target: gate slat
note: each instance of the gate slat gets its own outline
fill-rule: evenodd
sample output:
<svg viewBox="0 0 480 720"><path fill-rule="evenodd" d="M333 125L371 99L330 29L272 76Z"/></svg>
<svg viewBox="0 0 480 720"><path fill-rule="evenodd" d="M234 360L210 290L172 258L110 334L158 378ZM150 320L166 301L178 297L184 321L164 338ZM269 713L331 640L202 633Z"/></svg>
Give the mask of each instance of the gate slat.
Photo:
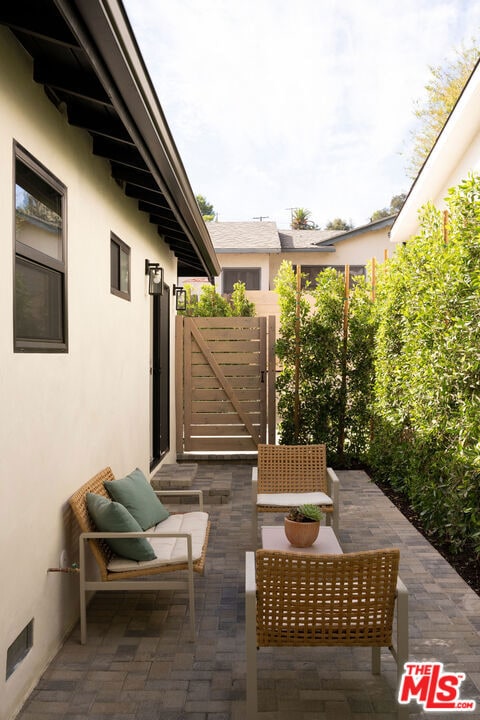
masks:
<svg viewBox="0 0 480 720"><path fill-rule="evenodd" d="M266 441L266 372L267 368L266 347L266 318L198 318L183 317L183 349L184 353L183 372L184 387L183 398L183 426L176 437L183 435L183 446L186 451L226 451L255 450L259 442Z"/></svg>

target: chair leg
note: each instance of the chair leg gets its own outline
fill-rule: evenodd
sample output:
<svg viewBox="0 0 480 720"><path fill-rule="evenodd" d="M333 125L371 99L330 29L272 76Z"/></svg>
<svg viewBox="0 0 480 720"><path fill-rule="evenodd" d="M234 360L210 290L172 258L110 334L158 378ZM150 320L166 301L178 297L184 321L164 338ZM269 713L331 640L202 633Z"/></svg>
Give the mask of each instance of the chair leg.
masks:
<svg viewBox="0 0 480 720"><path fill-rule="evenodd" d="M188 585L189 599L189 613L191 640L193 643L195 640L195 601L194 586L193 569L189 569Z"/></svg>
<svg viewBox="0 0 480 720"><path fill-rule="evenodd" d="M372 674L378 675L381 671L381 647L372 647L371 650L372 670Z"/></svg>
<svg viewBox="0 0 480 720"><path fill-rule="evenodd" d="M257 535L258 531L257 524L257 519L258 517L255 505L252 509L251 524L251 545L254 550L257 546Z"/></svg>
<svg viewBox="0 0 480 720"><path fill-rule="evenodd" d="M405 663L408 661L409 645L408 612L408 590L399 576L397 579L397 639L396 657L397 665L397 696L400 687L400 683L404 670ZM408 705L398 703L397 697L397 714L398 720L408 720L409 710Z"/></svg>
<svg viewBox="0 0 480 720"><path fill-rule="evenodd" d="M257 545L257 490L258 484L257 475L258 475L256 467L252 467L252 472L251 497L251 539L252 549L256 549Z"/></svg>
<svg viewBox="0 0 480 720"><path fill-rule="evenodd" d="M333 515L333 521L332 521L334 533L338 538L339 530L339 510L338 505L334 508Z"/></svg>
<svg viewBox="0 0 480 720"><path fill-rule="evenodd" d="M80 641L82 645L86 645L87 635L86 604L85 575L86 570L85 567L85 541L81 536L79 539L79 553L80 575L79 589L80 591Z"/></svg>
<svg viewBox="0 0 480 720"><path fill-rule="evenodd" d="M257 663L256 612L255 562L255 555L251 552L246 552L246 581L245 610L246 618L245 622L246 632L246 720L257 720L258 696Z"/></svg>

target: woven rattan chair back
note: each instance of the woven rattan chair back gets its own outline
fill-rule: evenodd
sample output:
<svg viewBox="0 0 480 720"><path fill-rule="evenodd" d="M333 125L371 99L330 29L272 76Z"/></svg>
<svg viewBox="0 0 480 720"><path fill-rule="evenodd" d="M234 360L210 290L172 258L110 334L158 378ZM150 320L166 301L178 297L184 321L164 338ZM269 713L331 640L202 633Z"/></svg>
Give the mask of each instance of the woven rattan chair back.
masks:
<svg viewBox="0 0 480 720"><path fill-rule="evenodd" d="M96 528L93 523L89 514L86 501L86 494L89 492L100 495L110 500L110 498L104 486L104 481L114 481L114 475L110 467L106 467L87 482L75 493L70 498L70 506L82 532L94 532ZM104 541L95 539L89 539L88 541L90 548L99 568L102 580L106 580L110 577L107 568L108 564L112 558L113 554L110 548Z"/></svg>
<svg viewBox="0 0 480 720"><path fill-rule="evenodd" d="M258 493L279 493L312 492L320 491L328 494L326 448L324 444L306 445L275 445L259 444L258 449Z"/></svg>
<svg viewBox="0 0 480 720"><path fill-rule="evenodd" d="M399 549L387 549L337 555L305 555L264 550L256 550L257 608L257 646L295 646L332 645L386 647L392 646L392 633L399 559Z"/></svg>

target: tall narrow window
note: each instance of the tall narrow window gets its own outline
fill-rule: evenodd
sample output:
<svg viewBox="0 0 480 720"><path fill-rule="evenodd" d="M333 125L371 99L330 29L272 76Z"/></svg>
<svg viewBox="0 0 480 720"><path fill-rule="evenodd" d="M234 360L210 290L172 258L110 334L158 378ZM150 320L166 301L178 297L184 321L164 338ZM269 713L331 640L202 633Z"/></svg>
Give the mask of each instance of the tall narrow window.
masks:
<svg viewBox="0 0 480 720"><path fill-rule="evenodd" d="M65 240L64 234L65 188L26 152L17 147L15 162L15 286L14 309L14 349L18 352L65 352L67 347L66 285Z"/></svg>
<svg viewBox="0 0 480 720"><path fill-rule="evenodd" d="M111 237L111 292L120 297L130 300L130 248L116 236L112 232Z"/></svg>

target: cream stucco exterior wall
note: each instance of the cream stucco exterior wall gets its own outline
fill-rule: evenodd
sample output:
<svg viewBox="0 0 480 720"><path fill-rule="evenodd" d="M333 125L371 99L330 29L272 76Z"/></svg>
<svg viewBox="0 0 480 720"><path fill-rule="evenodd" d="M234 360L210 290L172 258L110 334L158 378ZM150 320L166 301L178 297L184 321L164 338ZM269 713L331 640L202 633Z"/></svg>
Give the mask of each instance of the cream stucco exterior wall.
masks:
<svg viewBox="0 0 480 720"><path fill-rule="evenodd" d="M260 290L264 291L269 289L269 276L270 278L269 261L270 255L263 253L252 252L232 253L223 253L218 249L217 254L218 259L223 270L232 268L236 269L243 268L258 268L260 271ZM217 292L223 293L222 282L222 274L215 278L215 285Z"/></svg>
<svg viewBox="0 0 480 720"><path fill-rule="evenodd" d="M302 251L275 253L269 255L251 254L252 262L256 262L255 267L260 267L261 260L268 258L269 289L263 281L264 273L262 273L262 284L261 291L248 291L247 296L255 305L257 315L275 315L277 319L277 331L279 326L279 311L277 295L274 289L274 280L279 270L281 263L285 260L296 265L331 265L335 266L356 265L370 266L373 257L379 265L384 262L385 258L391 257L395 250L395 246L390 242L387 227L375 230L369 230L337 242L326 250L302 252ZM227 255L223 255L219 252L218 257L223 270ZM237 257L246 258L245 253ZM240 267L247 267L246 263Z"/></svg>
<svg viewBox="0 0 480 720"><path fill-rule="evenodd" d="M374 256L378 264L384 261L386 253L391 255L394 250L388 236L388 229L383 228L375 231L370 230L360 234L341 240L321 251L295 252L283 253L271 256L271 284L277 273L283 260L290 261L294 264L307 265L331 265L335 266L356 265L369 265Z"/></svg>
<svg viewBox="0 0 480 720"><path fill-rule="evenodd" d="M46 571L50 567L58 567L61 550L66 549L72 562L77 548L72 547L67 500L74 490L104 466L110 465L118 477L139 466L148 477L150 452L149 380L151 298L147 291L144 270L145 257L163 264L168 285L176 283L176 260L147 219L112 180L107 162L92 155L89 135L70 126L32 79L32 63L8 31L0 30L1 103L0 128L0 266L3 270L0 285L0 428L1 483L0 488L2 567L3 584L0 602L0 717L12 718L78 617L78 577ZM13 349L13 317L14 139L26 149L67 187L67 245L68 353L14 353ZM131 248L131 302L110 293L110 235L112 231ZM5 675L7 648L32 618L34 623L33 648L7 681ZM171 390L170 452L165 460L175 457L174 398L173 386ZM173 341L174 323L172 317L170 327ZM175 358L171 354L172 378Z"/></svg>

